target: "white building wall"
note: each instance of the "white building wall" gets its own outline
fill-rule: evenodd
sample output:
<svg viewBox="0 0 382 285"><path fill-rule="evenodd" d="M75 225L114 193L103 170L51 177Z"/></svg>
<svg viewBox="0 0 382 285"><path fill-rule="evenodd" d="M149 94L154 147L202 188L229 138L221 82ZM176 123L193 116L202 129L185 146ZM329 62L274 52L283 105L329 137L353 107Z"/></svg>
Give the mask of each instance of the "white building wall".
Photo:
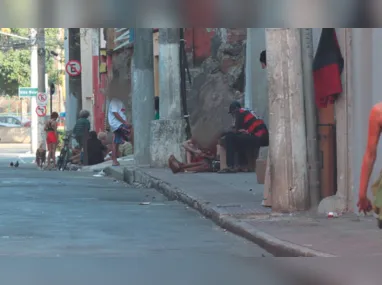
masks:
<svg viewBox="0 0 382 285"><path fill-rule="evenodd" d="M92 62L93 56L93 47L92 49L93 38L92 40L93 29L87 28L81 28L80 31L81 37L80 42L81 40L81 60L82 70L81 74L82 88L82 108L89 111L91 115L89 119L91 123L91 128L95 127L94 126L93 102L94 98L93 93L93 78L92 74L93 70Z"/></svg>

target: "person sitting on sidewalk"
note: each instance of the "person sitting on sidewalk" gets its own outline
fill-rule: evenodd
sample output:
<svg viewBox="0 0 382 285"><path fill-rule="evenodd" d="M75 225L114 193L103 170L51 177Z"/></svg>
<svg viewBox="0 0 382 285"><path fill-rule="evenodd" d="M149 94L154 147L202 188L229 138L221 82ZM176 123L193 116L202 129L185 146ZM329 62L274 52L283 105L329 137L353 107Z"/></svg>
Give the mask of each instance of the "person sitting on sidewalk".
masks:
<svg viewBox="0 0 382 285"><path fill-rule="evenodd" d="M215 147L206 148L202 148L198 145L196 141L191 139L183 143L183 147L184 147L186 151L187 163L182 163L177 160L174 155L171 155L168 161L169 168L171 169L174 174L181 172L194 172L192 173L201 172L213 172L213 161L216 157L216 151L217 153L216 147L217 143L211 144Z"/></svg>
<svg viewBox="0 0 382 285"><path fill-rule="evenodd" d="M219 173L234 173L237 171L234 166L235 162L235 154L237 151L239 158L239 163L240 167L247 164L246 150L249 148L257 148L269 146L269 135L268 130L263 120L258 117L253 111L242 108L240 103L234 100L229 107L229 113L235 118L235 129L231 132L225 133L225 142L226 154L227 168L221 170Z"/></svg>
<svg viewBox="0 0 382 285"><path fill-rule="evenodd" d="M70 162L73 164L78 165L82 164L81 163L81 150L79 146L76 146L76 147L72 149L71 154Z"/></svg>
<svg viewBox="0 0 382 285"><path fill-rule="evenodd" d="M88 165L95 165L104 162L104 158L106 154L107 150L107 147L103 145L101 141L98 139L97 134L94 130L89 133L89 138L87 142L88 160Z"/></svg>
<svg viewBox="0 0 382 285"><path fill-rule="evenodd" d="M99 132L98 134L98 138L101 142L107 149L106 155L104 159L107 161L112 160L112 138L110 139L107 132ZM118 157L118 154L117 155Z"/></svg>
<svg viewBox="0 0 382 285"><path fill-rule="evenodd" d="M83 143L85 133L90 131L90 129L91 125L89 120L90 112L86 110L81 110L79 114L79 118L76 123L73 129L73 135L80 147L81 148L83 147Z"/></svg>

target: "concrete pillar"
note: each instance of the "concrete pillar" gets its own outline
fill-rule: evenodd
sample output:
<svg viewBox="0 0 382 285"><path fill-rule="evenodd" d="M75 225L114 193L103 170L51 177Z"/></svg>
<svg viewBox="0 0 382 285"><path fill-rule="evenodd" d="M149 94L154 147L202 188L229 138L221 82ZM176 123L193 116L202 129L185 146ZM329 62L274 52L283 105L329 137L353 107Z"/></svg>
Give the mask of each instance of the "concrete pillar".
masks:
<svg viewBox="0 0 382 285"><path fill-rule="evenodd" d="M46 84L45 80L46 68L46 61L45 54L43 53L39 53L38 56L38 89L39 93L46 93ZM44 129L46 120L46 117L38 117L38 125L37 129L38 133L38 138L37 143L38 141L37 149L42 143L44 147L45 146L46 138L46 133ZM37 45L38 51L45 51L45 29L43 28L38 28L37 31ZM47 113L47 116L50 116L50 113Z"/></svg>
<svg viewBox="0 0 382 285"><path fill-rule="evenodd" d="M68 120L67 125L67 130L72 130L76 122L79 112L82 108L82 83L81 76L67 76L68 85L68 89L67 94L70 97L67 97L66 109L67 115L66 120ZM81 62L80 37L80 29L76 28L68 28L68 51L65 59L66 63L70 60L77 60Z"/></svg>
<svg viewBox="0 0 382 285"><path fill-rule="evenodd" d="M151 127L151 165L157 167L163 167L167 165L167 161L170 154L174 154L177 158L182 160L185 155L181 143L186 139L185 130L185 124L182 115L180 80L180 57L179 43L180 37L179 32L179 28L165 28L159 30L159 69L160 119L152 122Z"/></svg>
<svg viewBox="0 0 382 285"><path fill-rule="evenodd" d="M354 198L359 196L353 196L353 178L351 169L352 159L352 144L355 140L352 139L353 131L353 127L351 114L353 91L353 85L351 73L353 64L352 59L352 28L342 28L338 34L338 38L342 53L345 60L344 69L342 76L343 86L343 94L338 99L335 104L336 122L336 130L337 146L345 146L343 147L337 147L337 195L340 199L343 209L350 210L357 209L353 206Z"/></svg>
<svg viewBox="0 0 382 285"><path fill-rule="evenodd" d="M268 125L269 121L268 87L267 74L266 70L263 70L260 63L260 53L266 49L265 28L248 28L247 31L246 63L246 73L245 96L245 107L255 111L259 116L263 118L266 124ZM266 159L268 152L268 148L261 148L259 155L259 159Z"/></svg>
<svg viewBox="0 0 382 285"><path fill-rule="evenodd" d="M80 38L81 46L80 44L81 56L81 62L82 70L81 75L82 103L82 109L89 111L90 115L89 120L91 124L92 129L94 125L93 102L94 98L93 91L93 52L92 54L93 48L92 49L93 39L93 28L80 28Z"/></svg>
<svg viewBox="0 0 382 285"><path fill-rule="evenodd" d="M138 165L150 165L150 132L151 122L154 118L154 84L153 61L153 34L152 29L146 28L139 28L135 30L135 39L133 60L132 69L132 85L133 89L132 96L133 123L134 127L134 154L135 160Z"/></svg>
<svg viewBox="0 0 382 285"><path fill-rule="evenodd" d="M313 75L313 36L311 28L300 29L301 37L302 59L303 73L303 86L305 113L306 130L307 140L307 161L309 166L308 169L310 205L311 208L316 208L320 201L320 172L318 156L318 142L317 138L318 130L317 126L318 120L316 109L314 88Z"/></svg>
<svg viewBox="0 0 382 285"><path fill-rule="evenodd" d="M268 92L267 71L262 69L259 58L262 51L266 49L265 28L248 28L247 31L246 63L246 74L245 97L245 107L253 110L264 119L267 125L268 123L268 115L269 111L268 106Z"/></svg>
<svg viewBox="0 0 382 285"><path fill-rule="evenodd" d="M269 108L270 146L269 150L270 172L270 180L272 196L272 209L277 212L289 212L293 211L306 210L308 206L308 181L307 162L306 139L302 71L301 50L300 33L299 29L266 29L267 55L267 61L269 97Z"/></svg>
<svg viewBox="0 0 382 285"><path fill-rule="evenodd" d="M39 133L38 126L39 128L38 122L39 120L36 112L37 104L37 100L35 96L30 99L31 103L30 105L31 109L30 111L31 113L31 153L35 153L39 146L39 139L38 137ZM38 49L36 44L31 47L31 84L31 88L38 88ZM37 34L37 30L33 28L31 30L31 39L35 41Z"/></svg>
<svg viewBox="0 0 382 285"><path fill-rule="evenodd" d="M166 28L162 29L159 29L159 84L161 97L160 98L160 118L174 120L179 120L181 117L181 108L180 85L180 75L179 42L179 28Z"/></svg>

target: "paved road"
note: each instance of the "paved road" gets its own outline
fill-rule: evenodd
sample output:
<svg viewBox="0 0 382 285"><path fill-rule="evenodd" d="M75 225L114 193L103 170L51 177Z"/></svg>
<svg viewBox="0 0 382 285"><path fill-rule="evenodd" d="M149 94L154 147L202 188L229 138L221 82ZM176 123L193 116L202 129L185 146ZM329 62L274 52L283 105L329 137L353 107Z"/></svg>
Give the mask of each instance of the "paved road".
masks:
<svg viewBox="0 0 382 285"><path fill-rule="evenodd" d="M91 173L71 172L53 172L37 170L32 164L26 163L15 169L8 167L8 161L17 159L18 153L12 154L0 154L0 259L2 271L0 281L9 281L12 276L17 276L30 284L30 275L21 275L17 273L28 269L35 278L48 274L54 275L58 269L61 274L60 280L63 285L73 281L61 279L92 276L90 280L75 284L149 284L181 285L194 284L253 284L259 282L270 284L281 284L270 268L264 268L264 262L269 254L257 246L222 230L196 212L175 201L170 201L152 189L136 189L104 177L93 177ZM2 259L1 256L22 256L22 260ZM29 259L29 257L42 257L55 259ZM150 205L140 205L141 202L150 202Z"/></svg>

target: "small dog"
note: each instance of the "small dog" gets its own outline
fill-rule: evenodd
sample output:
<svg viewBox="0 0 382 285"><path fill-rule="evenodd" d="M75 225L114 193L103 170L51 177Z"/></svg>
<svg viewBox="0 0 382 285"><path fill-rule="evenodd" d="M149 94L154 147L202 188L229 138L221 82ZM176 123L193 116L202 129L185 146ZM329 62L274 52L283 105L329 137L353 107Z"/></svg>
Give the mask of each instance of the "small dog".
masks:
<svg viewBox="0 0 382 285"><path fill-rule="evenodd" d="M48 152L44 149L42 143L39 148L38 148L36 152L36 156L35 160L38 167L42 169L46 161L46 152Z"/></svg>

